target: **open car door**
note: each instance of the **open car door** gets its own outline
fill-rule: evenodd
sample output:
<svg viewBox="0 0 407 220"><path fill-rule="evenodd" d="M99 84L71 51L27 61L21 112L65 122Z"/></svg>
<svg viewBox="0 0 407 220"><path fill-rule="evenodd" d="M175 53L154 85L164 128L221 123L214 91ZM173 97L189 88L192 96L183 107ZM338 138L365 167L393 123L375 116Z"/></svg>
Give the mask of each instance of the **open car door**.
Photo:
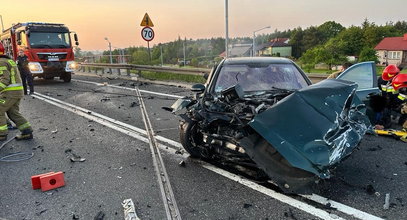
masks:
<svg viewBox="0 0 407 220"><path fill-rule="evenodd" d="M339 79L355 82L359 85L356 93L360 100L361 100L366 104L368 104L369 95L377 94L381 92L380 91L377 85L377 76L375 63L372 61L364 62L358 63L353 65L347 69L336 78Z"/></svg>

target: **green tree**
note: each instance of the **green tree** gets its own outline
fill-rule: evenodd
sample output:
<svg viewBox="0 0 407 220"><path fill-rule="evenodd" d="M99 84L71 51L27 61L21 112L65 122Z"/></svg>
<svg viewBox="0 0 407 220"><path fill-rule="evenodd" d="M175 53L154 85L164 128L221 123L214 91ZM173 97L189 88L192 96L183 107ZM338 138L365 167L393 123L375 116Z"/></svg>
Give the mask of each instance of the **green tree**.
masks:
<svg viewBox="0 0 407 220"><path fill-rule="evenodd" d="M304 33L301 27L298 27L292 31L290 38L290 43L292 47L292 56L296 58L302 57L301 56L304 51L303 44L302 46L302 41L304 37Z"/></svg>
<svg viewBox="0 0 407 220"><path fill-rule="evenodd" d="M75 57L77 57L78 58L83 56L82 51L80 47L75 47L74 49L74 53Z"/></svg>
<svg viewBox="0 0 407 220"><path fill-rule="evenodd" d="M352 26L339 33L337 37L335 37L335 41L341 42L342 46L343 46L344 54L349 56L358 55L364 46L363 30L359 27L355 26Z"/></svg>
<svg viewBox="0 0 407 220"><path fill-rule="evenodd" d="M149 55L147 51L148 50L136 50L132 55L134 65L135 64L146 65L150 64L150 60Z"/></svg>
<svg viewBox="0 0 407 220"><path fill-rule="evenodd" d="M337 23L333 21L328 21L324 23L317 28L321 35L323 43L334 37L338 35L341 31L345 30L345 26L344 28L340 23Z"/></svg>
<svg viewBox="0 0 407 220"><path fill-rule="evenodd" d="M359 62L369 61L373 61L377 63L378 61L377 54L376 56L376 51L370 47L364 47L361 52L359 56Z"/></svg>

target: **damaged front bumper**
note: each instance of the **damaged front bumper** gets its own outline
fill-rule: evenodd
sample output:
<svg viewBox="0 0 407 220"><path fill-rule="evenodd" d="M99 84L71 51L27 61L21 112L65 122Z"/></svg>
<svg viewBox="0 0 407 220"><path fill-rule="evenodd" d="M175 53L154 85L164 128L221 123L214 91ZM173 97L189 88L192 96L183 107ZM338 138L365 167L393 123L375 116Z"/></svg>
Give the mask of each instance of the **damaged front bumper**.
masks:
<svg viewBox="0 0 407 220"><path fill-rule="evenodd" d="M351 153L357 146L366 132L371 129L370 121L365 114L365 107L355 94L357 86L357 84L351 82L339 80L325 80L319 83L297 91L280 101L265 111L256 116L248 124L286 159L292 166L312 173L323 179L330 178L330 169L332 168ZM274 174L266 172L271 169L272 164L267 162L267 149L245 146L246 153L270 176Z"/></svg>

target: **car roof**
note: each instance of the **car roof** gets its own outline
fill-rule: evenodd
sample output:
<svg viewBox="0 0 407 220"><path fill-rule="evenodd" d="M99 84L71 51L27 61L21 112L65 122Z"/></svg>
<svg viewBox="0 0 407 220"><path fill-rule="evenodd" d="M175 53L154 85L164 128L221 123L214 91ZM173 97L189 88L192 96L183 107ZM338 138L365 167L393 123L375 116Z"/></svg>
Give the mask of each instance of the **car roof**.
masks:
<svg viewBox="0 0 407 220"><path fill-rule="evenodd" d="M291 64L294 62L290 60L290 59L278 57L240 57L236 58L226 58L223 64L233 65L238 64L253 64L257 63L264 64Z"/></svg>

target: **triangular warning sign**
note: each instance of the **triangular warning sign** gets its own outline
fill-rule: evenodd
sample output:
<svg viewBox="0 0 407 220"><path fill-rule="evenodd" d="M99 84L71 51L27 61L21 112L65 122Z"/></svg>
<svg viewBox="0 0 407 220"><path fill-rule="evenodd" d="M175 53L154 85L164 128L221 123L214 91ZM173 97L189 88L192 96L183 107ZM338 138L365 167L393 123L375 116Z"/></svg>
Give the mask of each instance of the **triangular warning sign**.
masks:
<svg viewBox="0 0 407 220"><path fill-rule="evenodd" d="M141 22L140 26L145 26L154 27L154 25L152 21L147 13L145 13L144 17Z"/></svg>

